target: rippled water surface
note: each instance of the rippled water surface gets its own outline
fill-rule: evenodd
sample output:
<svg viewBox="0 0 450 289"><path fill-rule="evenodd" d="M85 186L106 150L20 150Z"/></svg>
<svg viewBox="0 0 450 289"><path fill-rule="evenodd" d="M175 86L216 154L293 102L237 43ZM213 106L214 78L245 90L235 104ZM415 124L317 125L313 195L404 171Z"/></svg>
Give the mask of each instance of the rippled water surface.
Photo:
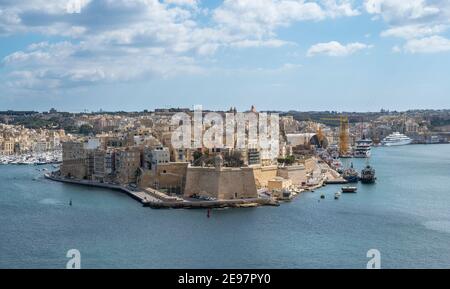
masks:
<svg viewBox="0 0 450 289"><path fill-rule="evenodd" d="M214 210L208 219L204 210L155 210L141 207L138 202L119 192L68 185L45 180L35 166L0 166L0 268L64 268L67 261L66 252L73 247L81 252L82 267L87 268L365 268L367 261L366 252L373 247L381 252L382 267L387 268L450 268L450 145L410 146L374 149L371 163L377 170L378 182L374 185L358 185L358 194L344 194L339 201L332 198L341 186L328 186L313 193L305 193L292 202L278 207L266 207L247 209ZM359 170L364 166L364 160L353 160ZM326 193L326 200L320 200L320 193ZM71 199L74 206L68 205Z"/></svg>

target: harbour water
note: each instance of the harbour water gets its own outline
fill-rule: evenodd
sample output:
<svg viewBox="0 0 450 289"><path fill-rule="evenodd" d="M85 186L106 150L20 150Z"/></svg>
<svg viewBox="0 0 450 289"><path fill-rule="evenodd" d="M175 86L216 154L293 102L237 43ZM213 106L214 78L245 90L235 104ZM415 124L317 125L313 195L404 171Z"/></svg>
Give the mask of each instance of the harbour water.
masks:
<svg viewBox="0 0 450 289"><path fill-rule="evenodd" d="M213 210L207 219L207 210L155 210L142 207L138 202L119 192L59 183L44 179L40 166L0 166L0 268L64 268L67 261L66 254L69 249L78 249L81 253L81 268L365 268L368 260L366 254L369 249L378 249L381 253L381 267L386 268L450 268L450 145L412 145L399 147L373 149L371 163L377 171L378 182L374 185L358 184L358 194L343 194L339 200L332 198L341 186L330 185L312 193L304 193L294 200L279 207ZM365 159L354 159L355 168L363 169ZM319 199L322 192L327 196L324 200Z"/></svg>

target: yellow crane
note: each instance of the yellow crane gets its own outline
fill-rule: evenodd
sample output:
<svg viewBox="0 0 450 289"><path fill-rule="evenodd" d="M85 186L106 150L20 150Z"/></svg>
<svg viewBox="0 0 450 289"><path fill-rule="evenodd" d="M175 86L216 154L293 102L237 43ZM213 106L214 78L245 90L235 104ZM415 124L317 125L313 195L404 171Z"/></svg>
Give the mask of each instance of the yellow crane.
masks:
<svg viewBox="0 0 450 289"><path fill-rule="evenodd" d="M324 143L325 136L322 130L322 128L320 124L318 124L317 132L316 134L318 139L319 147L323 148L324 146L323 141Z"/></svg>
<svg viewBox="0 0 450 289"><path fill-rule="evenodd" d="M341 157L348 157L349 155L350 148L349 141L349 121L348 116L339 116L341 117L327 118L321 118L322 121L326 121L339 122L340 126L339 133L339 153ZM319 136L319 132L318 130L318 134Z"/></svg>

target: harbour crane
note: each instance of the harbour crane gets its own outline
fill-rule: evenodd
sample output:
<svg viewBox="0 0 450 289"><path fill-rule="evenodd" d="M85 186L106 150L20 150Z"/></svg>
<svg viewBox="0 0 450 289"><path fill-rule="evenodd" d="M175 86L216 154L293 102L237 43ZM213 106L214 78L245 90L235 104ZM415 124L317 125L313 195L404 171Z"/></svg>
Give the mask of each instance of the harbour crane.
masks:
<svg viewBox="0 0 450 289"><path fill-rule="evenodd" d="M339 133L339 153L340 157L349 157L350 146L349 143L349 120L348 116L343 116L328 118L321 118L322 122L323 121L339 122L340 126ZM320 131L318 131L318 135L320 135Z"/></svg>

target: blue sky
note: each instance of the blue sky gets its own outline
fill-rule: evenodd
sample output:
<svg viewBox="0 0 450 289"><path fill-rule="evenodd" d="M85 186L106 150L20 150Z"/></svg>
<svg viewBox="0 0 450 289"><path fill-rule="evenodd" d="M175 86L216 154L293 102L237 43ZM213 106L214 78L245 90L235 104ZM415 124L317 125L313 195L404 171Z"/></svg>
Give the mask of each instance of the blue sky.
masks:
<svg viewBox="0 0 450 289"><path fill-rule="evenodd" d="M0 110L11 109L47 110L52 107L66 111L100 110L139 110L163 107L191 107L197 103L211 109L225 109L233 105L243 110L255 104L258 109L291 110L377 111L381 109L450 108L450 2L443 0L320 0L316 1L292 0L232 0L220 1L176 0L45 0L14 1L0 0Z"/></svg>

